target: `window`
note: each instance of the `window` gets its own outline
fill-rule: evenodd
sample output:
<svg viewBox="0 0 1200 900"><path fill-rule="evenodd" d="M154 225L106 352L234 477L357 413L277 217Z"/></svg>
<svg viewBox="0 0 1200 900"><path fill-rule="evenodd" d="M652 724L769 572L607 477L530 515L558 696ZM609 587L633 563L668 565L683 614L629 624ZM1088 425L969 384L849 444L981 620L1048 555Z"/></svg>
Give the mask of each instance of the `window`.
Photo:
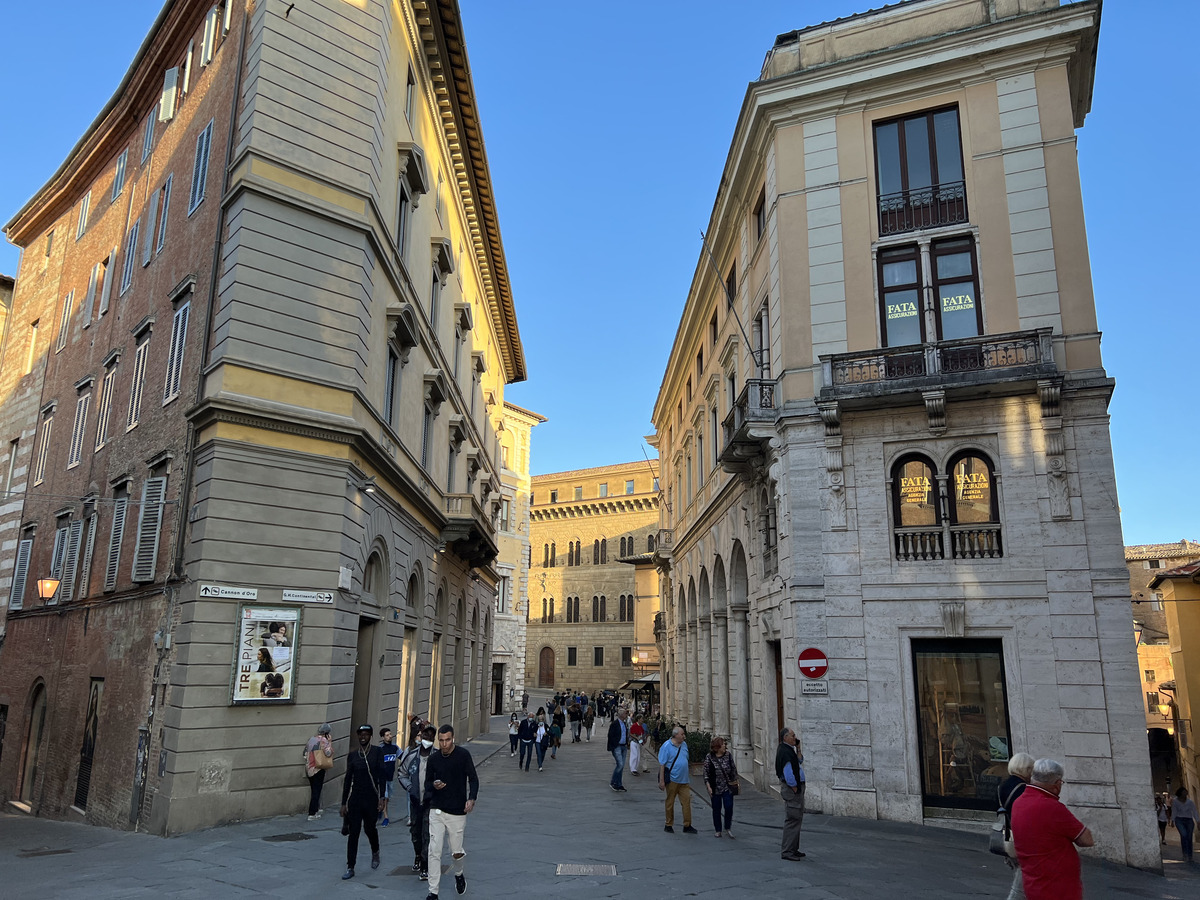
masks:
<svg viewBox="0 0 1200 900"><path fill-rule="evenodd" d="M778 570L777 517L777 512L773 499L768 491L764 491L761 497L762 510L760 527L762 535L763 557L764 572L769 575L775 574Z"/></svg>
<svg viewBox="0 0 1200 900"><path fill-rule="evenodd" d="M710 338L710 347L716 348L715 347L718 337L718 325L716 312L714 312L709 324Z"/></svg>
<svg viewBox="0 0 1200 900"><path fill-rule="evenodd" d="M506 532L511 530L511 501L507 498L501 499L499 529Z"/></svg>
<svg viewBox="0 0 1200 900"><path fill-rule="evenodd" d="M599 539L595 540L593 545L592 564L595 565L599 564L599 558L600 548Z"/></svg>
<svg viewBox="0 0 1200 900"><path fill-rule="evenodd" d="M653 492L657 493L660 489L659 484L659 480L656 476L653 480Z"/></svg>
<svg viewBox="0 0 1200 900"><path fill-rule="evenodd" d="M430 293L429 314L431 325L436 335L438 328L438 320L441 286L440 272L436 265L433 269L432 281Z"/></svg>
<svg viewBox="0 0 1200 900"><path fill-rule="evenodd" d="M90 574L93 561L95 541L99 518L98 513L92 512L85 524L86 538L82 564L79 575L79 586L76 595L81 599L88 597L89 593Z"/></svg>
<svg viewBox="0 0 1200 900"><path fill-rule="evenodd" d="M1144 672L1144 681L1151 684L1156 683L1156 674L1155 670L1151 669L1145 669Z"/></svg>
<svg viewBox="0 0 1200 900"><path fill-rule="evenodd" d="M168 219L169 207L173 182L173 174L168 176L162 189L161 210L159 214L158 230L156 245L156 252L160 252L164 247Z"/></svg>
<svg viewBox="0 0 1200 900"><path fill-rule="evenodd" d="M601 621L600 614L599 596L597 595L593 597L592 606L592 614L591 619L593 622L597 622Z"/></svg>
<svg viewBox="0 0 1200 900"><path fill-rule="evenodd" d="M1152 611L1162 611L1163 607L1164 596L1162 592L1155 592L1151 601L1150 607Z"/></svg>
<svg viewBox="0 0 1200 900"><path fill-rule="evenodd" d="M757 358L760 378L769 380L771 376L771 348L769 318L769 302L765 299L752 325L752 336L753 345Z"/></svg>
<svg viewBox="0 0 1200 900"><path fill-rule="evenodd" d="M710 411L710 432L713 437L711 444L711 451L710 470L715 470L719 462L719 444L717 439L718 431L718 413L716 407L715 395L712 409Z"/></svg>
<svg viewBox="0 0 1200 900"><path fill-rule="evenodd" d="M405 102L405 118L411 127L413 123L413 115L415 107L416 81L414 72L411 65L408 70L406 87Z"/></svg>
<svg viewBox="0 0 1200 900"><path fill-rule="evenodd" d="M128 504L128 497L122 492L114 497L112 524L106 564L106 570L104 590L110 591L116 588L120 556Z"/></svg>
<svg viewBox="0 0 1200 900"><path fill-rule="evenodd" d="M580 622L580 600L578 596L568 600L569 604L570 602L573 617L573 621L577 623Z"/></svg>
<svg viewBox="0 0 1200 900"><path fill-rule="evenodd" d="M621 667L632 667L633 661L632 647L624 646L621 649Z"/></svg>
<svg viewBox="0 0 1200 900"><path fill-rule="evenodd" d="M67 536L61 570L61 584L57 595L62 603L67 603L76 597L76 584L82 540L83 521L77 520L70 523L67 528Z"/></svg>
<svg viewBox="0 0 1200 900"><path fill-rule="evenodd" d="M221 10L215 5L209 12L206 18L200 57L200 66L207 66L213 59L215 52L215 45L221 23ZM227 4L231 0L226 0Z"/></svg>
<svg viewBox="0 0 1200 900"><path fill-rule="evenodd" d="M973 238L967 237L933 242L931 247L932 265L932 283L937 315L936 319L939 339L946 340L976 336L983 332L981 308L979 302L978 280Z"/></svg>
<svg viewBox="0 0 1200 900"><path fill-rule="evenodd" d="M38 448L38 456L34 471L34 485L43 483L53 423L53 413L45 414L42 426L42 433Z"/></svg>
<svg viewBox="0 0 1200 900"><path fill-rule="evenodd" d="M549 558L549 563L550 567L556 567L556 543L552 541L550 545Z"/></svg>
<svg viewBox="0 0 1200 900"><path fill-rule="evenodd" d="M83 307L84 312L89 322L94 319L98 319L107 312L111 291L111 279L108 272L110 263L113 257L109 256L94 265L89 278L88 290Z"/></svg>
<svg viewBox="0 0 1200 900"><path fill-rule="evenodd" d="M151 477L144 483L138 523L131 579L135 582L150 582L154 580L163 516L166 485L167 477Z"/></svg>
<svg viewBox="0 0 1200 900"><path fill-rule="evenodd" d="M205 198L206 183L213 128L213 121L211 120L197 137L188 210L189 217Z"/></svg>
<svg viewBox="0 0 1200 900"><path fill-rule="evenodd" d="M654 552L655 548L655 536L651 534L647 536L646 545L647 543L647 552Z"/></svg>
<svg viewBox="0 0 1200 900"><path fill-rule="evenodd" d="M567 666L572 667L577 666L577 647L569 646L567 649Z"/></svg>
<svg viewBox="0 0 1200 900"><path fill-rule="evenodd" d="M174 116L177 98L180 72L179 67L174 67L164 71L164 80L158 108L158 121L169 122Z"/></svg>
<svg viewBox="0 0 1200 900"><path fill-rule="evenodd" d="M893 472L893 500L897 526L903 528L930 528L940 524L937 484L932 465L924 458L910 456L898 462Z"/></svg>
<svg viewBox="0 0 1200 900"><path fill-rule="evenodd" d="M634 493L634 480L630 479L625 481L625 494L630 495Z"/></svg>
<svg viewBox="0 0 1200 900"><path fill-rule="evenodd" d="M994 523L998 521L995 486L990 461L978 454L969 453L958 456L951 464L952 477L950 515L952 524Z"/></svg>
<svg viewBox="0 0 1200 900"><path fill-rule="evenodd" d="M624 537L620 537L620 544L619 557L622 558L626 556L627 546L627 539ZM623 594L622 596L622 604L623 602ZM621 619L623 622L623 614Z"/></svg>
<svg viewBox="0 0 1200 900"><path fill-rule="evenodd" d="M737 289L737 276L736 261L731 266L725 285L727 304L729 308L733 307L735 301ZM715 324L715 313L713 323Z"/></svg>
<svg viewBox="0 0 1200 900"><path fill-rule="evenodd" d="M607 622L606 599L605 595L599 595L599 621L603 622Z"/></svg>
<svg viewBox="0 0 1200 900"><path fill-rule="evenodd" d="M578 501L582 500L583 496L583 490L582 486L574 486L574 500Z"/></svg>
<svg viewBox="0 0 1200 900"><path fill-rule="evenodd" d="M965 190L957 108L949 108L875 124L874 128L880 235L885 235L967 221Z"/></svg>
<svg viewBox="0 0 1200 900"><path fill-rule="evenodd" d="M1161 560L1154 559L1145 561L1144 568L1149 569L1158 569L1162 567Z"/></svg>
<svg viewBox="0 0 1200 900"><path fill-rule="evenodd" d="M171 340L169 348L164 385L163 404L165 405L179 396L181 387L183 360L186 344L190 305L190 300L180 304L173 316Z"/></svg>
<svg viewBox="0 0 1200 900"><path fill-rule="evenodd" d="M47 234L44 255L42 261L42 270L45 271L52 253L55 234L55 230L51 229Z"/></svg>
<svg viewBox="0 0 1200 900"><path fill-rule="evenodd" d="M622 594L619 598L619 610L618 621L622 623L626 622L626 603L627 605L626 595Z"/></svg>
<svg viewBox="0 0 1200 900"><path fill-rule="evenodd" d="M24 374L29 374L32 370L34 361L36 357L36 350L39 325L40 320L35 320L29 325L26 360L24 370Z"/></svg>
<svg viewBox="0 0 1200 900"><path fill-rule="evenodd" d="M146 332L137 345L131 382L130 395L126 431L137 426L140 420L141 407L146 371L150 333Z"/></svg>
<svg viewBox="0 0 1200 900"><path fill-rule="evenodd" d="M429 463L429 453L433 424L434 415L431 407L427 403L424 407L421 446L421 464L422 468L428 469Z"/></svg>
<svg viewBox="0 0 1200 900"><path fill-rule="evenodd" d="M925 335L924 319L921 310L918 248L914 246L881 251L878 259L883 344L890 347L922 343Z"/></svg>
<svg viewBox="0 0 1200 900"><path fill-rule="evenodd" d="M26 538L19 541L14 570L13 579L10 592L9 603L10 609L18 609L22 608L33 542L32 538Z"/></svg>
<svg viewBox="0 0 1200 900"><path fill-rule="evenodd" d="M79 464L82 452L83 441L90 404L91 394L90 390L78 397L71 441L69 447L67 469L73 468Z"/></svg>
<svg viewBox="0 0 1200 900"><path fill-rule="evenodd" d="M692 399L693 395L692 380L691 376L689 376L686 383L686 397L688 402L690 403Z"/></svg>
<svg viewBox="0 0 1200 900"><path fill-rule="evenodd" d="M1147 711L1152 714L1159 714L1158 706L1160 702L1160 695L1158 691L1148 691L1146 694L1146 699Z"/></svg>
<svg viewBox="0 0 1200 900"><path fill-rule="evenodd" d="M189 42L188 48L183 62L180 89L180 95L183 96L187 94L190 89L190 80L193 56L194 54L194 40Z"/></svg>
<svg viewBox="0 0 1200 900"><path fill-rule="evenodd" d="M550 503L552 504L558 502L558 490L550 490Z"/></svg>
<svg viewBox="0 0 1200 900"><path fill-rule="evenodd" d="M76 239L81 238L87 229L90 204L91 194L90 190L83 198L81 202L78 218Z"/></svg>
<svg viewBox="0 0 1200 900"><path fill-rule="evenodd" d="M543 568L547 568L550 566L549 547L549 543L543 545Z"/></svg>
<svg viewBox="0 0 1200 900"><path fill-rule="evenodd" d="M766 230L765 185L760 191L753 210L755 226L755 234L756 240L761 239Z"/></svg>
<svg viewBox="0 0 1200 900"><path fill-rule="evenodd" d="M405 259L411 221L411 199L409 191L404 182L404 176L402 173L399 191L396 232L397 248L401 260Z"/></svg>
<svg viewBox="0 0 1200 900"><path fill-rule="evenodd" d="M393 347L389 347L387 353L387 360L385 374L385 387L383 405L383 415L386 422L390 427L395 425L396 399L400 373L400 360Z"/></svg>
<svg viewBox="0 0 1200 900"><path fill-rule="evenodd" d="M553 597L549 598L548 617L547 619L548 623L553 624L555 619L555 601Z"/></svg>
<svg viewBox="0 0 1200 900"><path fill-rule="evenodd" d="M600 540L600 564L607 564L607 542L605 537Z"/></svg>
<svg viewBox="0 0 1200 900"><path fill-rule="evenodd" d="M63 350L66 344L70 319L73 309L73 290L64 297L63 306L61 311L58 337L56 343L56 352Z"/></svg>
<svg viewBox="0 0 1200 900"><path fill-rule="evenodd" d="M565 605L565 610L566 622L569 624L573 623L573 606L571 597L567 597Z"/></svg>
<svg viewBox="0 0 1200 900"><path fill-rule="evenodd" d="M502 575L499 581L498 598L498 612L503 613L508 613L511 601L511 577Z"/></svg>
<svg viewBox="0 0 1200 900"><path fill-rule="evenodd" d="M121 194L125 180L128 157L128 147L118 156L110 200L115 201Z"/></svg>
<svg viewBox="0 0 1200 900"><path fill-rule="evenodd" d="M457 466L458 444L451 440L448 450L448 462L446 488L447 493L455 493L455 478Z"/></svg>
<svg viewBox="0 0 1200 900"><path fill-rule="evenodd" d="M115 382L115 377L119 358L115 358L105 366L100 395L97 417L95 450L99 450L107 443Z"/></svg>
<svg viewBox="0 0 1200 900"><path fill-rule="evenodd" d="M602 667L604 664L604 647L593 647L593 663L594 667Z"/></svg>
<svg viewBox="0 0 1200 900"><path fill-rule="evenodd" d="M147 116L143 131L143 144L141 158L141 162L145 161L153 148L155 133L155 125L156 117L153 110Z"/></svg>
<svg viewBox="0 0 1200 900"><path fill-rule="evenodd" d="M135 253L140 226L140 218L134 222L126 236L122 274L119 295L123 297L131 285L135 264Z"/></svg>
<svg viewBox="0 0 1200 900"><path fill-rule="evenodd" d="M10 440L9 448L7 472L4 484L4 491L6 494L12 491L16 466L16 462L20 445L20 438Z"/></svg>

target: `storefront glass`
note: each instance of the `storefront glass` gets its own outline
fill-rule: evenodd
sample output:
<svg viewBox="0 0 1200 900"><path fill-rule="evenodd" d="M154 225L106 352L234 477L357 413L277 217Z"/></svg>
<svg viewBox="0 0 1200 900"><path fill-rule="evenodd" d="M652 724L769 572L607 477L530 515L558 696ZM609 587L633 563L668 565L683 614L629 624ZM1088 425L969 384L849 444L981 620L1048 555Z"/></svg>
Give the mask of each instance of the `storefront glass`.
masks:
<svg viewBox="0 0 1200 900"><path fill-rule="evenodd" d="M1001 642L997 640L941 640L912 640L913 647L923 799L925 806L995 810L997 788L1006 775L1011 748Z"/></svg>

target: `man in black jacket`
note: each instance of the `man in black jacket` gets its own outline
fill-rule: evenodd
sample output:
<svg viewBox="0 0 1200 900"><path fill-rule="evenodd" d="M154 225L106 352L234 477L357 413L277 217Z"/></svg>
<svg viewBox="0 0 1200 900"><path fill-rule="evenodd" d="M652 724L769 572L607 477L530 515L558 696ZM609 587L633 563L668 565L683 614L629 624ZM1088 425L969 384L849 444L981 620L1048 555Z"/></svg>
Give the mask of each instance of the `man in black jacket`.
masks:
<svg viewBox="0 0 1200 900"><path fill-rule="evenodd" d="M534 743L536 736L536 724L533 711L527 711L526 718L518 725L518 738L520 749L520 755L518 759L518 768L523 768L527 773L534 756L535 750Z"/></svg>
<svg viewBox="0 0 1200 900"><path fill-rule="evenodd" d="M379 841L375 820L384 807L384 774L383 751L377 746L370 746L373 730L372 726L364 724L357 728L358 747L348 753L346 774L344 778L340 814L346 820L345 829L348 836L347 853L347 869L342 878L346 880L354 877L359 840L360 828L366 832L372 850L371 869L377 869L380 863Z"/></svg>
<svg viewBox="0 0 1200 900"><path fill-rule="evenodd" d="M448 837L453 858L452 863L457 894L465 894L466 886L463 841L466 817L473 809L478 792L479 782L471 755L466 749L454 746L454 728L447 723L438 729L438 752L431 753L427 766L423 797L429 807L428 900L437 900L441 876L441 860L443 844Z"/></svg>
<svg viewBox="0 0 1200 900"><path fill-rule="evenodd" d="M802 765L804 756L799 752L796 735L792 729L784 727L780 733L780 741L775 760L775 771L780 783L781 795L785 803L785 821L783 831L781 859L795 861L805 858L805 854L799 851L799 843L805 808L805 794L806 782Z"/></svg>
<svg viewBox="0 0 1200 900"><path fill-rule="evenodd" d="M607 739L607 750L612 754L616 764L610 782L610 786L614 792L626 792L623 783L623 772L625 765L629 742L629 727L626 721L626 711L623 707L619 707L609 728Z"/></svg>

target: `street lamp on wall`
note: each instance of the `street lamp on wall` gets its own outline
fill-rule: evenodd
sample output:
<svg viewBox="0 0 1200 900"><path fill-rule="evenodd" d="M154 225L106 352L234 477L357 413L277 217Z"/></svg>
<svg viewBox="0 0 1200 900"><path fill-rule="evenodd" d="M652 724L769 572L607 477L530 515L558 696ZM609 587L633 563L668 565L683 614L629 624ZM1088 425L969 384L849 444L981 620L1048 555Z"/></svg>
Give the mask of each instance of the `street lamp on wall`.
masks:
<svg viewBox="0 0 1200 900"><path fill-rule="evenodd" d="M59 579L49 578L44 578L37 581L37 587L39 598L44 602L48 602L53 599L61 583Z"/></svg>

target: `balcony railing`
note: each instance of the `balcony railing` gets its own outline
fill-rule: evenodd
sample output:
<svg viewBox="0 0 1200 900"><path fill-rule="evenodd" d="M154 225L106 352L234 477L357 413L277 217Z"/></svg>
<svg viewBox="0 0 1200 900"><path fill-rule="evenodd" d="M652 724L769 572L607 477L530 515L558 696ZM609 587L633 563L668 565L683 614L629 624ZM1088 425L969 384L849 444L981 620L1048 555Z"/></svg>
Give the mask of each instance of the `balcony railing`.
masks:
<svg viewBox="0 0 1200 900"><path fill-rule="evenodd" d="M940 387L948 383L973 383L1047 376L1055 373L1051 328L1028 331L966 338L855 353L822 356L824 384L823 394L870 394Z"/></svg>
<svg viewBox="0 0 1200 900"><path fill-rule="evenodd" d="M447 521L441 533L442 540L453 546L455 552L474 566L484 565L494 559L498 551L494 538L494 525L472 493L462 494L447 494L444 498L444 510Z"/></svg>
<svg viewBox="0 0 1200 900"><path fill-rule="evenodd" d="M1001 529L1000 524L948 525L949 545L951 549L951 558L958 560L999 558L1003 556L1001 541ZM945 558L947 526L925 527L894 528L894 542L895 558L902 562L925 561L939 561Z"/></svg>
<svg viewBox="0 0 1200 900"><path fill-rule="evenodd" d="M878 200L880 235L883 236L968 222L965 183L958 181L881 195Z"/></svg>
<svg viewBox="0 0 1200 900"><path fill-rule="evenodd" d="M748 459L759 454L765 437L762 430L755 431L754 426L773 427L776 419L776 381L764 379L749 379L723 422L723 441L720 459L726 471L734 471L745 464Z"/></svg>

